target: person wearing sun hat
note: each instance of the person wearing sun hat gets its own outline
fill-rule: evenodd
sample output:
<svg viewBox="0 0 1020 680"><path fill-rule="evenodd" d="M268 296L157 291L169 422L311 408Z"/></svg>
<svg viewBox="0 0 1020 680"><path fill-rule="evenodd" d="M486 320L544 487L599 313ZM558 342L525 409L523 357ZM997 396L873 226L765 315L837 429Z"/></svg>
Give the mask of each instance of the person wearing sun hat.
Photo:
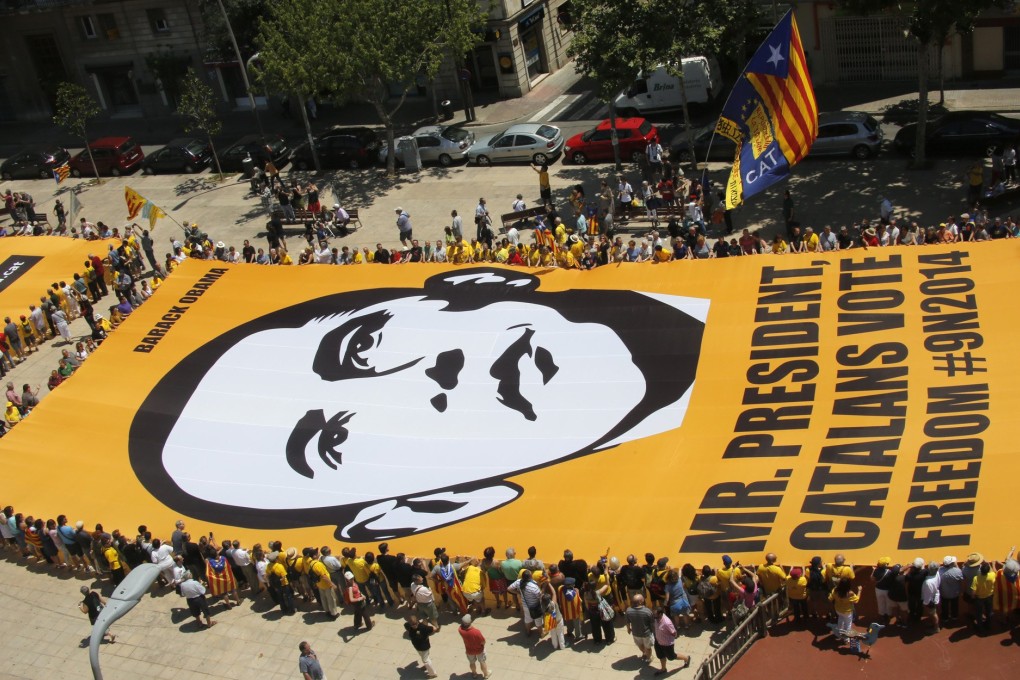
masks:
<svg viewBox="0 0 1020 680"><path fill-rule="evenodd" d="M958 564L956 556L948 555L943 558L943 564L939 571L939 587L942 619L944 623L955 620L959 613L959 598L961 593L965 588L965 581L963 573Z"/></svg>
<svg viewBox="0 0 1020 680"><path fill-rule="evenodd" d="M964 590L963 595L964 599L969 601L971 593L969 589L974 577L980 573L981 567L985 560L982 554L978 552L971 552L965 559L964 564L961 570L964 580Z"/></svg>
<svg viewBox="0 0 1020 680"><path fill-rule="evenodd" d="M993 607L996 612L1002 615L1004 624L1008 627L1009 619L1020 604L1020 563L1013 558L1015 551L1014 545L1004 560L1002 568L998 570L995 579Z"/></svg>

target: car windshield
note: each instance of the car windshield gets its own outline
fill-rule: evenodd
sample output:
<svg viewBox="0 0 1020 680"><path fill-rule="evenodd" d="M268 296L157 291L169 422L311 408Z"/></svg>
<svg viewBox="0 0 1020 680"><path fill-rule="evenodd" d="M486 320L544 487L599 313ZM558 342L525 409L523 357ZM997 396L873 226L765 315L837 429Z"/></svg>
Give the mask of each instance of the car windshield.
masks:
<svg viewBox="0 0 1020 680"><path fill-rule="evenodd" d="M545 125L541 125L536 132L540 136L548 140L554 139L560 131L556 127Z"/></svg>
<svg viewBox="0 0 1020 680"><path fill-rule="evenodd" d="M871 116L867 116L864 122L864 126L869 132L873 132L878 129L880 124L875 118Z"/></svg>
<svg viewBox="0 0 1020 680"><path fill-rule="evenodd" d="M275 153L280 152L285 146L285 141L281 138L276 138L271 141L270 146L271 150Z"/></svg>
<svg viewBox="0 0 1020 680"><path fill-rule="evenodd" d="M191 141L185 146L186 150L195 155L200 155L204 153L205 149L205 145L201 142L196 139Z"/></svg>
<svg viewBox="0 0 1020 680"><path fill-rule="evenodd" d="M597 130L593 129L586 132L582 134L582 140L586 142L590 140Z"/></svg>
<svg viewBox="0 0 1020 680"><path fill-rule="evenodd" d="M646 136L651 132L652 126L650 122L646 121L638 128L638 133L642 136Z"/></svg>
<svg viewBox="0 0 1020 680"><path fill-rule="evenodd" d="M119 146L117 148L118 153L125 154L129 152L135 145L132 140L128 140L123 143Z"/></svg>
<svg viewBox="0 0 1020 680"><path fill-rule="evenodd" d="M63 154L63 149L57 146L48 147L42 150L42 155L49 157L56 157Z"/></svg>
<svg viewBox="0 0 1020 680"><path fill-rule="evenodd" d="M467 130L459 127L447 127L441 132L441 136L446 139L455 143L459 143L466 140L470 134Z"/></svg>

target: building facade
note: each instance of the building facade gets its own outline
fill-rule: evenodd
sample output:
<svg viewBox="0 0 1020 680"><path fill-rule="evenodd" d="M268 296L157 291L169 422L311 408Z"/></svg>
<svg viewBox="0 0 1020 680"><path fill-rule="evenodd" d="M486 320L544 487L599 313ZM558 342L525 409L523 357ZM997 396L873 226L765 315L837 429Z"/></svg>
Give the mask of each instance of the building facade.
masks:
<svg viewBox="0 0 1020 680"><path fill-rule="evenodd" d="M190 66L202 73L201 22L196 0L3 0L0 4L0 20L4 21L6 40L0 42L0 119L46 119L52 116L57 85L65 81L81 83L110 117L135 117L165 115L176 109L176 81Z"/></svg>

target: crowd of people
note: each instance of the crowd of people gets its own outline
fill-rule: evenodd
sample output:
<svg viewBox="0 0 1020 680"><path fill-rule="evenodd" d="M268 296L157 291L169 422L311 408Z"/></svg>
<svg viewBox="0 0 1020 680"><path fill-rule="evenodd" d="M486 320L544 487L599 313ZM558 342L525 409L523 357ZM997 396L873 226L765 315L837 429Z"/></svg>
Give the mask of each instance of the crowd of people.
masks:
<svg viewBox="0 0 1020 680"><path fill-rule="evenodd" d="M475 555L456 555L439 546L429 558L406 555L381 542L373 552L345 546L335 556L330 547L285 547L279 540L247 546L236 540L216 540L212 533L192 537L184 520L179 520L168 538L155 538L147 526L138 526L135 538L97 524L87 529L84 520L71 524L64 514L45 521L7 506L0 515L0 529L6 549L26 562L98 577L116 586L134 568L149 561L161 568L156 588L173 589L183 598L200 628L215 625L209 602L219 600L228 609L242 604L242 591L253 600L268 598L286 615L320 609L332 622L348 611L355 629L373 630L375 612L396 611L405 617L405 629L428 677L436 677L429 655L431 637L440 632L447 613L456 621L474 674L476 662L487 676L484 639L471 622L498 609L516 610L526 634L559 650L591 639L595 647L614 643L621 621L646 664L657 658L664 673L670 660L691 661L673 646L680 632L711 624L737 625L774 594L787 606L792 625L834 620L837 637L852 638L864 587L872 591L879 621L901 627L926 626L936 632L942 625L969 624L982 633L990 629L996 616L1003 629L1010 630L1020 606L1020 567L1013 547L1000 563L973 552L961 561L950 554L938 561L920 557L902 565L882 556L871 569L857 569L838 553L828 563L819 555L805 565L782 566L776 554L770 552L759 565L745 565L725 554L717 565L674 564L668 556L629 554L623 561L607 554L589 561L565 549L561 559L541 559L534 545L521 556L510 546L498 558L494 545ZM94 611L93 590L83 587L83 611Z"/></svg>

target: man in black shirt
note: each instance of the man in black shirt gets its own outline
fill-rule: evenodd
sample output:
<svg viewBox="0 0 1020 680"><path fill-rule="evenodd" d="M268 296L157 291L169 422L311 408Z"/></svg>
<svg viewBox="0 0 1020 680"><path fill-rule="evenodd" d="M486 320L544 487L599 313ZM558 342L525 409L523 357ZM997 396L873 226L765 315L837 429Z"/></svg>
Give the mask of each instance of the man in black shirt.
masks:
<svg viewBox="0 0 1020 680"><path fill-rule="evenodd" d="M374 254L374 263L383 264L390 264L391 259L389 251L383 247L381 243L377 243L376 250Z"/></svg>
<svg viewBox="0 0 1020 680"><path fill-rule="evenodd" d="M846 225L840 227L838 234L836 235L838 244L840 250L846 250L853 247L854 241L848 230Z"/></svg>
<svg viewBox="0 0 1020 680"><path fill-rule="evenodd" d="M619 573L619 579L626 588L628 601L630 601L634 595L640 594L644 594L645 575L643 570L637 563L637 557L632 554L627 557L627 564L621 567Z"/></svg>
<svg viewBox="0 0 1020 680"><path fill-rule="evenodd" d="M100 612L107 602L100 594L92 590L87 586L83 585L80 589L83 599L79 606L82 612L87 614L90 620L90 624L94 625ZM114 643L116 638L108 628L104 636L110 643Z"/></svg>
<svg viewBox="0 0 1020 680"><path fill-rule="evenodd" d="M376 560L386 579L390 589L398 597L398 606L404 602L399 586L398 571L398 562L404 561L396 556L388 554L388 543L383 542L378 545L378 553ZM410 588L410 582L406 587Z"/></svg>
<svg viewBox="0 0 1020 680"><path fill-rule="evenodd" d="M436 673L430 659L430 642L429 637L438 630L429 622L419 621L415 614L409 614L404 625L405 631L413 646L418 653L425 670L427 678L437 678Z"/></svg>
<svg viewBox="0 0 1020 680"><path fill-rule="evenodd" d="M255 263L256 253L255 248L251 246L250 242L246 239L243 246L242 251L242 258L245 263Z"/></svg>
<svg viewBox="0 0 1020 680"><path fill-rule="evenodd" d="M588 564L582 559L574 559L572 551L568 549L564 551L564 559L559 562L558 567L565 578L574 578L576 583L585 583L588 579Z"/></svg>

